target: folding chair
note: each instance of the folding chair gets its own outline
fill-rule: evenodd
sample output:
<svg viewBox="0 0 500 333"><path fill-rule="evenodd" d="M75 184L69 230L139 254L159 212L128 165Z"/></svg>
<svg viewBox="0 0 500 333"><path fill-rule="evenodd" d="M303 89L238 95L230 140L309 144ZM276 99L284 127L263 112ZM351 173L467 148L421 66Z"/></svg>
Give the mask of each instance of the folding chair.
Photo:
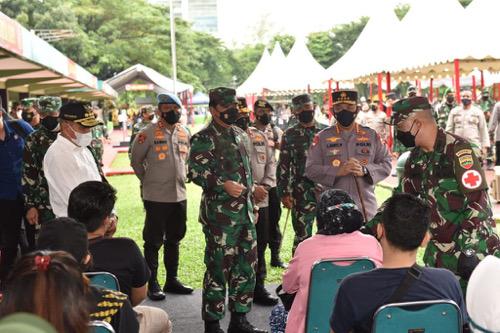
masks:
<svg viewBox="0 0 500 333"><path fill-rule="evenodd" d="M111 273L107 272L88 272L84 273L90 280L91 285L117 291L120 291L119 283L117 278L116 277L116 276Z"/></svg>
<svg viewBox="0 0 500 333"><path fill-rule="evenodd" d="M341 281L347 276L354 273L372 270L375 266L374 262L368 258L361 257L359 258L351 258L323 259L315 263L312 267L308 299L308 305L306 317L306 333L326 333L330 332L329 320L334 308L336 294ZM344 263L349 265L338 265Z"/></svg>
<svg viewBox="0 0 500 333"><path fill-rule="evenodd" d="M95 320L97 321L92 321L89 323L90 331L92 333L115 333L115 332L112 326L108 323L104 321L99 321Z"/></svg>
<svg viewBox="0 0 500 333"><path fill-rule="evenodd" d="M436 300L434 301L424 301L388 304L380 307L376 312L374 316L372 331L374 333L399 332L418 333L462 333L462 321L461 312L457 304L450 300Z"/></svg>

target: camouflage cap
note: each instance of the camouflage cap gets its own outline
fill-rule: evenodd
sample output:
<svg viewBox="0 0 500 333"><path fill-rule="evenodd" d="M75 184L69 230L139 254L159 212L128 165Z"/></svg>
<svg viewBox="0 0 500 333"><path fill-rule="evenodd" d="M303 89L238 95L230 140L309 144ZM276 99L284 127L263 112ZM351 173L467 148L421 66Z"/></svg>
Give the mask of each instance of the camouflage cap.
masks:
<svg viewBox="0 0 500 333"><path fill-rule="evenodd" d="M340 91L336 91L332 92L332 97L333 105L344 103L347 104L351 104L356 105L357 103L358 95L357 91L353 90L338 90Z"/></svg>
<svg viewBox="0 0 500 333"><path fill-rule="evenodd" d="M489 95L490 93L488 88L484 88L482 91L482 95Z"/></svg>
<svg viewBox="0 0 500 333"><path fill-rule="evenodd" d="M141 109L141 113L152 114L155 112L155 108L153 106L149 105L145 106L144 105Z"/></svg>
<svg viewBox="0 0 500 333"><path fill-rule="evenodd" d="M430 110L431 106L427 98L420 96L413 97L402 99L393 104L392 109L392 114L390 122L392 125L397 124L402 121L409 117L410 114L414 112L426 110Z"/></svg>
<svg viewBox="0 0 500 333"><path fill-rule="evenodd" d="M60 108L59 118L65 120L74 122L79 124L84 127L91 128L103 123L100 120L96 119L95 115L92 109L86 104L79 102L72 102L64 105Z"/></svg>
<svg viewBox="0 0 500 333"><path fill-rule="evenodd" d="M230 88L223 87L220 87L212 89L209 92L209 96L210 104L217 105L228 105L233 103L237 103L236 95L236 91L234 89Z"/></svg>
<svg viewBox="0 0 500 333"><path fill-rule="evenodd" d="M299 108L308 103L312 103L312 100L310 95L308 94L300 94L302 95L298 95L292 98L292 104L294 108Z"/></svg>
<svg viewBox="0 0 500 333"><path fill-rule="evenodd" d="M250 112L250 110L247 105L246 98L242 97L237 97L237 103L240 114L241 113L245 114L249 114Z"/></svg>
<svg viewBox="0 0 500 333"><path fill-rule="evenodd" d="M41 98L40 96L38 103L40 108L39 109L40 113L43 113L58 112L62 104L61 98L60 97L52 96L42 96Z"/></svg>
<svg viewBox="0 0 500 333"><path fill-rule="evenodd" d="M157 98L158 105L161 104L174 104L180 107L182 107L182 104L180 100L177 96L177 95L169 93L162 93L158 95Z"/></svg>
<svg viewBox="0 0 500 333"><path fill-rule="evenodd" d="M25 107L32 107L39 108L39 98L33 97L29 97L31 98L25 98L20 101L22 106Z"/></svg>
<svg viewBox="0 0 500 333"><path fill-rule="evenodd" d="M274 110L271 104L267 101L262 99L258 99L254 104L254 111L259 108L265 109L269 109L272 111Z"/></svg>

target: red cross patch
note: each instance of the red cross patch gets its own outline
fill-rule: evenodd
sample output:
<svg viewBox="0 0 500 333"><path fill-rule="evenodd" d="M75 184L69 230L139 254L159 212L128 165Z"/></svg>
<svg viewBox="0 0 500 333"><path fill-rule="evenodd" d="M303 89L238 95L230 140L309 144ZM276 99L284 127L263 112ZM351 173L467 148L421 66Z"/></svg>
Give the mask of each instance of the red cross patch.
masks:
<svg viewBox="0 0 500 333"><path fill-rule="evenodd" d="M470 189L475 189L481 186L482 182L482 177L480 173L478 171L474 170L470 170L465 172L462 176L462 183L465 188Z"/></svg>

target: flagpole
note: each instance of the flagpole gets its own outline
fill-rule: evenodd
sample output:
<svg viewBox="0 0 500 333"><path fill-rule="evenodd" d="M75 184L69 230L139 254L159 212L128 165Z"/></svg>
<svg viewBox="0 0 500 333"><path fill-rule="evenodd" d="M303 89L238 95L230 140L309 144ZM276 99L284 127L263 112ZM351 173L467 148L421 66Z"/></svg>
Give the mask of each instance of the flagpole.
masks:
<svg viewBox="0 0 500 333"><path fill-rule="evenodd" d="M175 20L174 15L173 0L170 0L170 26L171 48L172 63L173 85L173 93L177 95L177 88L176 90L177 80L176 57L176 48L175 27Z"/></svg>

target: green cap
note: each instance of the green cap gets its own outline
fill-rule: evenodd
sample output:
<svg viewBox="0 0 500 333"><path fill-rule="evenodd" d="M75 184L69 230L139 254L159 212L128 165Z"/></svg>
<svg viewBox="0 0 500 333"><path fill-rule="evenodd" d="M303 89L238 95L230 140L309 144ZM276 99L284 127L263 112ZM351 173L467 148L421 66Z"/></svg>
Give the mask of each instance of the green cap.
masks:
<svg viewBox="0 0 500 333"><path fill-rule="evenodd" d="M54 96L43 96L41 97L40 97L38 102L40 110L39 109L40 113L43 113L58 112L62 104L61 98Z"/></svg>
<svg viewBox="0 0 500 333"><path fill-rule="evenodd" d="M20 101L22 106L25 107L33 107L37 108L39 107L38 100L39 102L39 98L33 97L29 97L31 98L25 98Z"/></svg>
<svg viewBox="0 0 500 333"><path fill-rule="evenodd" d="M236 91L234 89L230 88L223 87L219 87L217 88L212 89L209 91L209 95L210 103L212 104L219 105L226 105L234 103L237 103L236 95Z"/></svg>
<svg viewBox="0 0 500 333"><path fill-rule="evenodd" d="M397 124L402 121L406 119L411 113L418 111L427 110L431 109L431 105L426 97L418 96L402 99L396 102L392 107L392 116L390 122L391 125Z"/></svg>

